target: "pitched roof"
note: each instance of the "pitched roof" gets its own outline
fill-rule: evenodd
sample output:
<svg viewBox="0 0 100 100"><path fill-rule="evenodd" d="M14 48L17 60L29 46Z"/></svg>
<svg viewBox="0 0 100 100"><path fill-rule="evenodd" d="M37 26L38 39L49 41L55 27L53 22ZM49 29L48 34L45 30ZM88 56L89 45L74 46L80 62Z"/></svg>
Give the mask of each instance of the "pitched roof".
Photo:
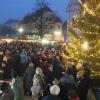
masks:
<svg viewBox="0 0 100 100"><path fill-rule="evenodd" d="M34 21L38 19L41 15L42 14L45 12L49 12L56 13L50 9L47 5L45 5L41 8L40 8L31 14L32 17L33 15L33 19L32 20Z"/></svg>
<svg viewBox="0 0 100 100"><path fill-rule="evenodd" d="M55 17L55 22L62 22L60 18L57 16L56 15L54 11L50 9L47 5L45 5L41 8L40 8L31 14L27 16L24 17L25 20L25 18L30 22L34 22L38 20L37 19L42 15L40 14L44 14L46 12L51 12ZM28 20L28 19L29 19L30 20ZM23 21L24 21L24 20L23 20Z"/></svg>
<svg viewBox="0 0 100 100"><path fill-rule="evenodd" d="M12 19L7 21L3 24L5 24L16 23L20 23L21 21L20 20Z"/></svg>

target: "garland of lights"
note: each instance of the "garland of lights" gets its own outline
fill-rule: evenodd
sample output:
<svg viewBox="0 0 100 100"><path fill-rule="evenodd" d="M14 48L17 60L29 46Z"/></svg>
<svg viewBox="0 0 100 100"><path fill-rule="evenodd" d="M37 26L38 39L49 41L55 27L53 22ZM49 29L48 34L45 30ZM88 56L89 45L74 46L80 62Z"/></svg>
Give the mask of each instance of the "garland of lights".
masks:
<svg viewBox="0 0 100 100"><path fill-rule="evenodd" d="M75 16L75 21L74 26L72 22L70 26L70 31L72 34L70 43L68 43L67 47L66 45L66 50L70 55L70 57L76 60L78 61L76 62L84 61L82 62L87 61L85 62L89 63L89 66L96 70L100 69L100 0L85 0L83 4L82 0L79 0L80 3L82 7L82 12L81 16ZM76 31L75 33L75 28L73 27L77 27L80 30L81 36L77 35Z"/></svg>

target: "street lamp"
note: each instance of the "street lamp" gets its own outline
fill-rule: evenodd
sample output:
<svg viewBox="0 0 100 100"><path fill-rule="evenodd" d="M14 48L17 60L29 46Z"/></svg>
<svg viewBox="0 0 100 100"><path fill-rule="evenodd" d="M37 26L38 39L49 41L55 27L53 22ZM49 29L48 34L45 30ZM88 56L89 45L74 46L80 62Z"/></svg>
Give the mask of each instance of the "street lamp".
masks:
<svg viewBox="0 0 100 100"><path fill-rule="evenodd" d="M19 28L18 31L19 33L23 33L24 29L23 28Z"/></svg>
<svg viewBox="0 0 100 100"><path fill-rule="evenodd" d="M61 31L55 31L54 34L57 35L61 35Z"/></svg>
<svg viewBox="0 0 100 100"><path fill-rule="evenodd" d="M23 35L24 30L21 26L18 30L18 34L20 40L21 39L23 38L22 34Z"/></svg>

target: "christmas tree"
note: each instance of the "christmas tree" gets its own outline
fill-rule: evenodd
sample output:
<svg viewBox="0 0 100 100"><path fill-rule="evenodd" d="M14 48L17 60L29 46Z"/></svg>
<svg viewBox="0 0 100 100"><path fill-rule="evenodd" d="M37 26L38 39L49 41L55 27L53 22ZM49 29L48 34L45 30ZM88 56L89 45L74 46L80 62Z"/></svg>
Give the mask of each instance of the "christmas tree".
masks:
<svg viewBox="0 0 100 100"><path fill-rule="evenodd" d="M79 62L81 61L85 62L84 61L88 63L91 68L92 66L92 68L97 70L100 69L100 0L82 0L82 1L80 0L81 10L81 14L76 16L75 15L74 21L70 24L70 28L71 36L70 41L66 47L66 48L68 51L71 57L72 58Z"/></svg>

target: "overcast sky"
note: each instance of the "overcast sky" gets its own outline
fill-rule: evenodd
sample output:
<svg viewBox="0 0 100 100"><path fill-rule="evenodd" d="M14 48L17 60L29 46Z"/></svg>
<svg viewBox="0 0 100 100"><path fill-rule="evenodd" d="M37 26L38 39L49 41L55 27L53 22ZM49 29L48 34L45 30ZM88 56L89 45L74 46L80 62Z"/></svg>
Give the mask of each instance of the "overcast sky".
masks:
<svg viewBox="0 0 100 100"><path fill-rule="evenodd" d="M27 16L27 14L32 12L32 10L36 8L36 0L0 0L0 24L10 19L22 19L26 14ZM56 12L59 17L64 21L66 20L66 8L69 1L70 0L47 0L49 5L52 10Z"/></svg>

